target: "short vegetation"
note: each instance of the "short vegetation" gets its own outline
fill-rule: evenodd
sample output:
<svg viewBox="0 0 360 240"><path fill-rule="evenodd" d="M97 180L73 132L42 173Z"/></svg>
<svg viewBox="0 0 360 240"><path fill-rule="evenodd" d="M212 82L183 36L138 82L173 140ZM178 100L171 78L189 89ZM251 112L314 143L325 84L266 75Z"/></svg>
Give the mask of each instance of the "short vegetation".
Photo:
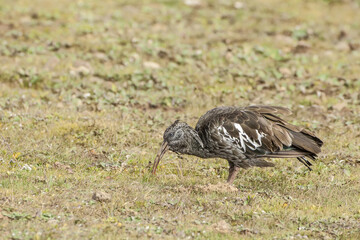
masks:
<svg viewBox="0 0 360 240"><path fill-rule="evenodd" d="M0 0L0 239L289 239L359 239L360 229L360 2L355 0L289 0L285 1L275 0L183 0L120 0ZM311 129L324 141L323 149L311 172L295 159L274 159L275 168L241 170L232 188L225 186L228 163L220 159L202 159L168 153L160 163L156 178L150 174L151 165L161 144L163 131L178 118L194 126L199 116L215 106L226 105L246 106L250 104L280 105L294 110L289 122Z"/></svg>

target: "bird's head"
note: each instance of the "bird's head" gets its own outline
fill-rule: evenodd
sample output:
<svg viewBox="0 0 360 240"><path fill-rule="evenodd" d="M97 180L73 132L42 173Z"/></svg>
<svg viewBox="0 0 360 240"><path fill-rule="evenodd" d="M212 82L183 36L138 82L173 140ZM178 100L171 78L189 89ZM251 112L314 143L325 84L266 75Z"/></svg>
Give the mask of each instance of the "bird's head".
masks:
<svg viewBox="0 0 360 240"><path fill-rule="evenodd" d="M185 149L188 144L187 143L186 138L187 140L188 130L192 128L187 124L187 123L176 120L173 124L166 129L163 135L164 142L166 142L168 146L168 149L174 152L178 152L182 153L182 150Z"/></svg>
<svg viewBox="0 0 360 240"><path fill-rule="evenodd" d="M199 136L194 129L190 127L187 123L176 120L173 124L166 129L163 136L163 142L159 151L155 159L152 172L155 174L158 165L162 157L163 157L167 150L170 150L174 152L187 154L191 154L191 150L195 147L203 148L203 144Z"/></svg>

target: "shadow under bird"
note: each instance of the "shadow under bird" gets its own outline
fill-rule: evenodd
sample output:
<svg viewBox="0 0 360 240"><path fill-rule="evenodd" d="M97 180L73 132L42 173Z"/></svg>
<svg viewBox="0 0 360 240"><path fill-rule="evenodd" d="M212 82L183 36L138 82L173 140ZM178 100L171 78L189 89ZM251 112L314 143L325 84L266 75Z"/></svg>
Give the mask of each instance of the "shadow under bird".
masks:
<svg viewBox="0 0 360 240"><path fill-rule="evenodd" d="M266 158L296 158L310 170L312 165L309 159L315 160L323 143L315 134L303 128L290 124L278 116L278 114L285 115L291 114L290 110L284 107L268 106L249 106L247 107L218 107L209 111L199 119L194 129L184 122L177 120L169 127L165 131L163 137L163 142L154 162L152 173L155 174L159 163L164 154L168 150L181 154L195 155L201 158L222 158L227 160L229 164L229 175L227 181L230 185L233 183L240 168L248 168L253 166L262 167L273 167L274 164L263 160Z"/></svg>

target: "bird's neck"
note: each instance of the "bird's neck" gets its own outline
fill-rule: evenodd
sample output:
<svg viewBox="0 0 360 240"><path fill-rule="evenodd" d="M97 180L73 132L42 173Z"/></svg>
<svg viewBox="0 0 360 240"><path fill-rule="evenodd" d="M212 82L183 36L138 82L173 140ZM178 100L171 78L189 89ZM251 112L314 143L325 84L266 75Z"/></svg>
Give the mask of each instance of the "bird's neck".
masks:
<svg viewBox="0 0 360 240"><path fill-rule="evenodd" d="M213 157L210 153L205 144L201 139L197 131L194 129L190 127L189 126L189 131L190 137L187 139L189 139L188 146L185 150L184 154L194 155L198 157L205 158L209 158Z"/></svg>

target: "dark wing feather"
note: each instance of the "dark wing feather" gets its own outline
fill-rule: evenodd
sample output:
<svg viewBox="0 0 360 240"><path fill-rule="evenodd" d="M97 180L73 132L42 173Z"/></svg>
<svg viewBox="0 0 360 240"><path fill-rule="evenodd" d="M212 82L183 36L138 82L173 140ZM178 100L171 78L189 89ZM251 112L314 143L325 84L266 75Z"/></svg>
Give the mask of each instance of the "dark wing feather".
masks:
<svg viewBox="0 0 360 240"><path fill-rule="evenodd" d="M254 106L250 106L245 109L252 109L260 113L263 117L272 122L275 129L275 136L282 141L283 144L288 147L293 146L301 150L305 150L311 154L315 155L321 151L321 147L323 143L319 138L315 136L315 134L305 129L291 124L287 122L274 114L279 113L283 113L281 114L292 113L286 108L278 107ZM289 145L290 142L287 140L291 140L291 146ZM274 108L273 112L269 111Z"/></svg>
<svg viewBox="0 0 360 240"><path fill-rule="evenodd" d="M215 129L219 129L221 136L228 140L228 143L238 147L244 154L251 158L274 157L300 157L307 156L314 159L319 152L323 142L311 132L307 130L289 123L277 116L276 114L282 114L287 115L291 113L289 109L281 107L269 106L250 106L245 108L227 107L220 107L211 110L201 117L195 128L204 142L207 142L205 135L213 130L212 134L216 134ZM297 158L308 167L311 166L301 158Z"/></svg>
<svg viewBox="0 0 360 240"><path fill-rule="evenodd" d="M196 126L196 129L204 142L208 141L207 134L214 129L219 129L219 133L213 131L213 135L220 134L231 144L240 148L243 153L247 155L254 155L270 153L282 150L284 144L289 146L289 139L290 137L288 133L279 127L274 127L272 122L263 117L259 112L252 110L255 109L260 109L270 112L271 108L256 108L253 106L249 109L245 108L227 107L222 107L211 110L199 119L199 121ZM274 111L277 111L275 107L273 107ZM212 144L212 142L208 142L208 144Z"/></svg>
<svg viewBox="0 0 360 240"><path fill-rule="evenodd" d="M274 106L270 106L256 105L252 105L254 106L249 106L245 108L248 110L249 110L257 112L263 114L276 114L289 115L292 113L290 109L284 107Z"/></svg>

